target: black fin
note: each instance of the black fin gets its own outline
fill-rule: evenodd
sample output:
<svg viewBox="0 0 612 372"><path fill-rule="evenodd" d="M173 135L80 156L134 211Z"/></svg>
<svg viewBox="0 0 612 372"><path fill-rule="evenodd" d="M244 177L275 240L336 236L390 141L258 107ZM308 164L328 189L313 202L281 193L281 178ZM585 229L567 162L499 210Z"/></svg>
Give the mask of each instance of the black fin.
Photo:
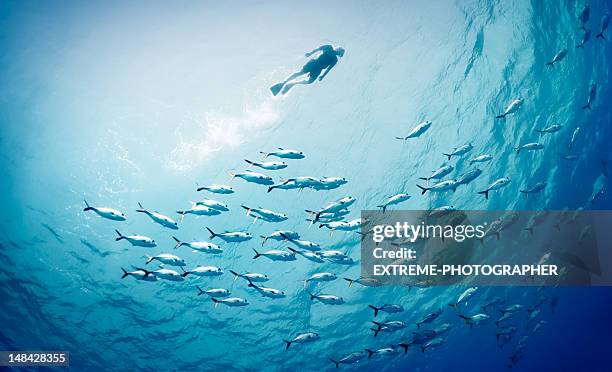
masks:
<svg viewBox="0 0 612 372"><path fill-rule="evenodd" d="M286 344L286 350L288 350L292 342L284 339L283 340Z"/></svg>

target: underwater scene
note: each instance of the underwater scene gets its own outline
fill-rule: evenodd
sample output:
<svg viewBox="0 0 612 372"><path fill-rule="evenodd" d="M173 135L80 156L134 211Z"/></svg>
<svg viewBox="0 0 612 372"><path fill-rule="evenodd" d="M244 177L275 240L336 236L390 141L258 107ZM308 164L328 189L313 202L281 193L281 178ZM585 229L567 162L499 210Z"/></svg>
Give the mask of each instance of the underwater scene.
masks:
<svg viewBox="0 0 612 372"><path fill-rule="evenodd" d="M409 0L401 1L6 1L0 1L0 205L0 351L68 351L69 364L54 370L95 371L259 371L305 370L460 371L610 371L612 290L605 286L485 286L466 283L436 286L383 285L362 274L361 243L370 228L362 210L450 212L455 210L562 211L566 214L612 209L608 188L612 154L611 95L612 32L608 26L612 4L604 0L582 1ZM520 247L544 229L562 228L546 218L516 234L504 234L486 241L493 250L497 240L510 239ZM610 254L599 261L603 271L611 272ZM12 366L13 371L51 368Z"/></svg>

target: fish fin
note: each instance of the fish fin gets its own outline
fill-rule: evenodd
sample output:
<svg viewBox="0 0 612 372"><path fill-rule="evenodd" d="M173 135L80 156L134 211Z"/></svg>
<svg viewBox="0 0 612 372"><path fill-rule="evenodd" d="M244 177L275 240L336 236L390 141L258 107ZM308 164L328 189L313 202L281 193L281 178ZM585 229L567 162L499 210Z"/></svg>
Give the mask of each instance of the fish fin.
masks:
<svg viewBox="0 0 612 372"><path fill-rule="evenodd" d="M351 287L354 281L354 280L347 278L343 278L347 281L348 281L349 284L348 285L349 289Z"/></svg>
<svg viewBox="0 0 612 372"><path fill-rule="evenodd" d="M217 236L219 236L213 232L209 227L206 227L206 228L209 232L211 234L209 238L212 239L216 237Z"/></svg>
<svg viewBox="0 0 612 372"><path fill-rule="evenodd" d="M425 194L428 189L428 188L421 186L417 184L416 186L420 188L422 191L421 193L422 195Z"/></svg>
<svg viewBox="0 0 612 372"><path fill-rule="evenodd" d="M316 295L315 295L307 289L305 289L308 294L309 294L310 298L311 301L315 299L316 297Z"/></svg>
<svg viewBox="0 0 612 372"><path fill-rule="evenodd" d="M283 342L287 343L286 344L286 350L288 350L292 342L293 341L290 341L283 339Z"/></svg>
<svg viewBox="0 0 612 372"><path fill-rule="evenodd" d="M261 256L261 255L258 251L253 248L252 248L255 253L255 257L254 255L253 259L256 259Z"/></svg>
<svg viewBox="0 0 612 372"><path fill-rule="evenodd" d="M250 213L252 209L244 205L241 205L242 209L243 208L247 211L246 214L248 216L250 216Z"/></svg>
<svg viewBox="0 0 612 372"><path fill-rule="evenodd" d="M86 207L82 210L85 211L87 211L95 209L91 207L86 200L87 199L83 199L84 202Z"/></svg>

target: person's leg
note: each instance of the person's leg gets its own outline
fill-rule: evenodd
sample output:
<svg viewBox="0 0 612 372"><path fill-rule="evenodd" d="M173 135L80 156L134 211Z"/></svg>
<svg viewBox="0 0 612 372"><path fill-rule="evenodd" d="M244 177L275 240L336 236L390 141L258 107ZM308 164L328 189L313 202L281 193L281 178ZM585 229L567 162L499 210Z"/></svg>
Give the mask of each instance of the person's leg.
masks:
<svg viewBox="0 0 612 372"><path fill-rule="evenodd" d="M318 74L309 73L309 79L305 79L291 83L285 84L282 90L283 94L287 93L294 85L303 84L309 84L313 83L316 79L318 75Z"/></svg>
<svg viewBox="0 0 612 372"><path fill-rule="evenodd" d="M287 84L289 81L293 80L302 75L306 73L302 71L299 71L289 76L283 83L283 84Z"/></svg>
<svg viewBox="0 0 612 372"><path fill-rule="evenodd" d="M295 79L304 74L306 73L302 70L291 75L284 81L280 83L278 83L271 87L270 89L273 95L275 96L285 87L288 82Z"/></svg>

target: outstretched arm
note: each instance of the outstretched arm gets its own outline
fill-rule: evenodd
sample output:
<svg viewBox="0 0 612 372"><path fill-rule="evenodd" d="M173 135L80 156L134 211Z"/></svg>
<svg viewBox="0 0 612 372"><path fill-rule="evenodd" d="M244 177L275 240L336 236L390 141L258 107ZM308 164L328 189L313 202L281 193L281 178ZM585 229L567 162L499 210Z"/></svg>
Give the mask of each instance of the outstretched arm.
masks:
<svg viewBox="0 0 612 372"><path fill-rule="evenodd" d="M320 51L324 51L331 48L333 51L333 47L330 45L324 45L312 50L312 51L305 54L306 57L309 57L314 54Z"/></svg>

